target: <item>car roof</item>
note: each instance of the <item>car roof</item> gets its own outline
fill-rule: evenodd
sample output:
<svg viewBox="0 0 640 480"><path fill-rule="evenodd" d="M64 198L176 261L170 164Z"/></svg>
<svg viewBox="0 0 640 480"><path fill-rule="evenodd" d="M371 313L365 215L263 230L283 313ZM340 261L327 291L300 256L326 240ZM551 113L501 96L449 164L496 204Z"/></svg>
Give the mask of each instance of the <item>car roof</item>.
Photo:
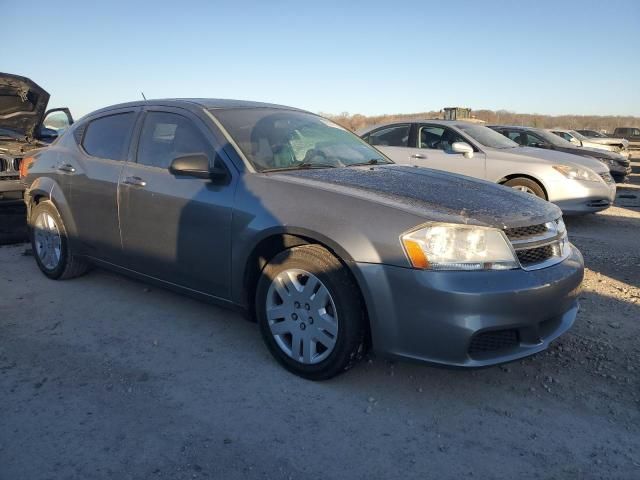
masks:
<svg viewBox="0 0 640 480"><path fill-rule="evenodd" d="M153 99L129 102L112 105L102 108L91 113L90 116L116 109L132 107L158 106L179 107L190 109L201 108L212 110L217 109L237 109L260 108L268 108L301 111L305 111L292 107L269 103L252 101L229 99L201 98L169 98L167 99Z"/></svg>
<svg viewBox="0 0 640 480"><path fill-rule="evenodd" d="M544 130L544 129L537 127L518 125L500 125L497 124L493 125L488 125L489 128L505 128L517 130L530 130L528 131Z"/></svg>
<svg viewBox="0 0 640 480"><path fill-rule="evenodd" d="M395 125L409 124L414 123L423 123L440 124L453 126L468 125L474 125L487 126L484 124L478 124L461 120L451 120L428 118L412 118L404 120L397 120L368 126L358 130L357 135L363 135L374 130Z"/></svg>

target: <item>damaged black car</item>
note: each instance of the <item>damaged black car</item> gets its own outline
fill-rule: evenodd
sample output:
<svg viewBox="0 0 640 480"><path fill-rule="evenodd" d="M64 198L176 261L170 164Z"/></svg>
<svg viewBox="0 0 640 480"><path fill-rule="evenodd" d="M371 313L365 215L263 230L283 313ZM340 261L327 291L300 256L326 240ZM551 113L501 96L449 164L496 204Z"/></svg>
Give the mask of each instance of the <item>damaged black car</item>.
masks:
<svg viewBox="0 0 640 480"><path fill-rule="evenodd" d="M73 123L73 118L68 108L58 108L47 110L50 95L45 90L28 78L0 72L0 200L20 200L23 196L24 187L19 179L20 166L24 157L28 156L31 150L48 146L69 126Z"/></svg>

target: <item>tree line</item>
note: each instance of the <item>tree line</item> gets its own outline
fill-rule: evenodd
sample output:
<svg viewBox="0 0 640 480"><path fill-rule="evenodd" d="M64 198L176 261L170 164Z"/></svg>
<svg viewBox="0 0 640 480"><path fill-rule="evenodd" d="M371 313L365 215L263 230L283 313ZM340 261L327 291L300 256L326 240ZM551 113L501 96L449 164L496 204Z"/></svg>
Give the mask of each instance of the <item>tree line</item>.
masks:
<svg viewBox="0 0 640 480"><path fill-rule="evenodd" d="M544 128L590 129L612 133L616 127L640 127L640 117L628 116L567 115L561 115L555 116L549 115L517 113L505 110L474 110L471 117L489 124L514 125L530 126ZM350 114L346 112L337 115L327 114L320 114L355 132L365 127L397 121L421 119L443 119L443 111L428 111L411 114L391 114L372 116L366 116L359 114Z"/></svg>

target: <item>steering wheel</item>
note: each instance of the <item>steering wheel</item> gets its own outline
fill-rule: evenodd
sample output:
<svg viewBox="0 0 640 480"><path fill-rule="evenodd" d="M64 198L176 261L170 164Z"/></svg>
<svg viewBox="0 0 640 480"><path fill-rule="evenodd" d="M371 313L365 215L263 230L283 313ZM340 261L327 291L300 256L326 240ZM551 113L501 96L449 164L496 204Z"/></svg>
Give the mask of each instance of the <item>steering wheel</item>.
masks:
<svg viewBox="0 0 640 480"><path fill-rule="evenodd" d="M299 165L309 165L318 164L327 165L344 166L339 160L335 159L329 159L326 153L321 150L314 148L312 148L307 151L304 158Z"/></svg>

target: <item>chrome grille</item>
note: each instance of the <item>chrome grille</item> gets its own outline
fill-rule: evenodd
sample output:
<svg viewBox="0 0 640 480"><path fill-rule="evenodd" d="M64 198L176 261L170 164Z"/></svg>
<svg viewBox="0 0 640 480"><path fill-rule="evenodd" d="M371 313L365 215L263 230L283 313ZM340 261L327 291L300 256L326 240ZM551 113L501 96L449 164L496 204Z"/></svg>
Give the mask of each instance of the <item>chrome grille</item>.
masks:
<svg viewBox="0 0 640 480"><path fill-rule="evenodd" d="M615 184L615 182L609 172L604 172L599 174L602 179L608 184Z"/></svg>
<svg viewBox="0 0 640 480"><path fill-rule="evenodd" d="M505 228L504 231L511 243L522 268L526 270L532 270L546 267L558 263L568 256L569 249L564 224L561 218L554 221L529 226L512 228Z"/></svg>
<svg viewBox="0 0 640 480"><path fill-rule="evenodd" d="M547 232L547 228L545 224L539 224L525 227L513 228L508 228L504 230L506 234L509 239L518 239L528 237L541 235Z"/></svg>
<svg viewBox="0 0 640 480"><path fill-rule="evenodd" d="M550 245L545 245L545 246L523 250L520 250L516 252L518 259L522 266L527 266L540 263L546 261L554 256L554 248Z"/></svg>

